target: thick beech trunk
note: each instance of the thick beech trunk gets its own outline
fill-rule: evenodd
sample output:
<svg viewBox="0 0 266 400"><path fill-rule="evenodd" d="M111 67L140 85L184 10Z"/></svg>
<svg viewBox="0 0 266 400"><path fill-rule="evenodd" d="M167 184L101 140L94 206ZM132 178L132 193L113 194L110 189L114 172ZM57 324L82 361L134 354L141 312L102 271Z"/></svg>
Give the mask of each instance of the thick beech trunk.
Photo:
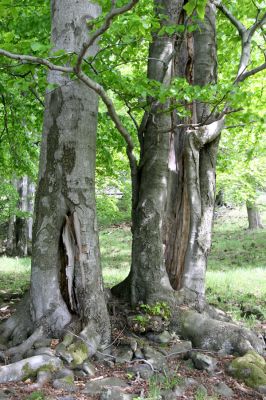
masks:
<svg viewBox="0 0 266 400"><path fill-rule="evenodd" d="M171 301L173 293L165 267L163 237L163 222L165 206L167 195L168 160L170 140L170 133L172 126L172 114L168 111L170 103L161 104L154 99L149 97L150 111L145 114L139 132L141 151L138 173L138 191L135 195L136 202L133 206L133 222L132 231L133 235L131 271L127 279L112 290L114 293L129 298L133 305L139 302L150 303L159 300ZM173 72L173 65L176 37L165 34L161 35L154 33L152 42L149 49L148 72L148 79L159 81L167 87L171 80ZM182 11L183 1L177 0L155 0L156 13L166 15L161 20L161 25L176 24Z"/></svg>
<svg viewBox="0 0 266 400"><path fill-rule="evenodd" d="M196 130L184 127L176 128L179 123L187 124L204 122L209 113L209 107L196 102L191 106L192 120L179 120L177 113L163 112L169 107L169 103L160 105L153 102L144 129L140 132L141 156L139 168L139 188L137 205L133 213L133 235L132 266L130 274L126 281L113 290L117 294L129 287L133 304L139 301L149 302L166 297L171 298L173 293L169 287L169 279L174 290L182 290L182 298L193 303L204 305L205 289L204 284L208 253L210 249L212 224L215 196L215 169L219 135L223 125L223 121L208 125ZM215 9L214 5L208 5L204 22L200 22L200 28L192 34L186 32L183 37L154 36L150 49L148 67L148 77L168 85L173 76L186 78L190 84L204 85L216 82L216 54ZM164 13L168 18L162 20L162 24L172 24L183 23L185 19L182 1L155 1L160 14ZM166 265L168 276L165 272Z"/></svg>
<svg viewBox="0 0 266 400"><path fill-rule="evenodd" d="M53 71L49 73L48 80L56 88L48 90L46 97L44 123L40 160L39 180L35 203L35 219L33 233L32 265L30 298L24 308L27 314L30 310L31 324L30 329L22 324L19 339L10 328L4 333L16 343L22 340L37 326L43 326L45 333L51 336L60 336L66 333L66 327L75 320L81 324L78 328L87 339L91 339L92 353L101 344L108 343L110 334L109 319L105 303L100 266L98 237L95 206L95 148L98 101L97 95L79 81L73 81L67 76ZM52 38L55 50L64 49L69 52L77 52L87 36L87 20L98 15L100 7L85 0L52 0ZM12 325L12 321L8 321L2 328ZM24 321L29 325L28 320Z"/></svg>
<svg viewBox="0 0 266 400"><path fill-rule="evenodd" d="M249 202L248 201L246 205L247 209L248 221L249 224L248 229L252 230L261 229L263 228L263 224L262 224L260 212L257 206L256 205Z"/></svg>
<svg viewBox="0 0 266 400"><path fill-rule="evenodd" d="M186 298L197 303L204 303L205 290L204 286L207 263L207 259L211 244L212 225L215 197L215 174L216 160L219 138L219 133L222 127L222 122L215 132L205 132L204 127L195 132L191 129L181 128L175 131L172 138L171 161L169 165L168 196L167 207L165 219L165 257L167 269L172 286L175 290L183 289ZM191 84L203 86L207 84L216 82L216 47L215 24L215 9L213 5L207 5L205 21L200 23L200 28L192 34L187 34L178 52L175 75L185 77ZM198 123L204 122L210 111L206 105L195 102L192 106L192 121L179 121Z"/></svg>

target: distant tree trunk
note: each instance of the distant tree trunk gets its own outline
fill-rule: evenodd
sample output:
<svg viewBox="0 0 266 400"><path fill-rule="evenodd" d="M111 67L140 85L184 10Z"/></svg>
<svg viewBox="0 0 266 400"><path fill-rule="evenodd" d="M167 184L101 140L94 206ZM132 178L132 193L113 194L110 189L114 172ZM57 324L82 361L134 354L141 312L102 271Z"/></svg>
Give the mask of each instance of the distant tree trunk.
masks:
<svg viewBox="0 0 266 400"><path fill-rule="evenodd" d="M15 223L16 219L15 215L11 215L13 216L10 216L8 223L7 235L6 250L5 250L7 255L10 256L14 255L15 243Z"/></svg>
<svg viewBox="0 0 266 400"><path fill-rule="evenodd" d="M33 219L34 204L35 190L35 184L29 180L28 182L28 186L27 205L27 210L30 214L30 215L27 220L27 229L28 247L28 255L31 255L32 253L32 239Z"/></svg>
<svg viewBox="0 0 266 400"><path fill-rule="evenodd" d="M264 228L262 223L261 218L260 212L256 204L255 204L248 202L247 201L246 205L248 217L248 221L249 225L248 229L253 230L260 229Z"/></svg>
<svg viewBox="0 0 266 400"><path fill-rule="evenodd" d="M224 206L226 205L224 197L224 190L222 189L220 189L216 195L215 202L215 206L221 207L219 206Z"/></svg>
<svg viewBox="0 0 266 400"><path fill-rule="evenodd" d="M31 239L29 239L29 233L30 225L32 228L32 217L28 217L27 214L23 215L23 213L33 212L33 193L30 192L34 186L34 185L30 183L29 177L25 176L19 179L13 180L13 184L16 189L18 193L19 198L18 202L17 209L21 214L16 215L12 215L9 220L7 236L7 242L6 251L7 255L11 256L15 256L24 257L30 254L31 244Z"/></svg>
<svg viewBox="0 0 266 400"><path fill-rule="evenodd" d="M24 257L28 255L28 240L27 217L22 215L16 217L15 224L15 253L17 256ZM20 212L25 213L28 211L28 202L27 198L28 192L28 177L24 176L18 180L17 188L19 195L19 204L18 208Z"/></svg>
<svg viewBox="0 0 266 400"><path fill-rule="evenodd" d="M79 330L90 344L90 354L94 353L99 345L105 344L109 341L110 333L109 317L105 303L99 256L99 245L96 218L95 195L95 160L98 96L82 83L58 72L52 71L48 76L49 83L55 85L54 89L48 90L46 96L44 122L40 159L39 179L35 203L35 217L33 233L31 284L29 301L25 301L24 313L31 318L25 318L25 322L20 319L21 311L9 319L2 328L4 337L12 339L14 343L20 342L40 326L50 336L59 337L66 333L66 328L71 323L71 329ZM87 20L98 16L100 9L96 4L85 0L51 0L52 28L52 39L55 51L61 49L71 52L78 52L81 45L87 38ZM16 318L20 318L18 324Z"/></svg>
<svg viewBox="0 0 266 400"><path fill-rule="evenodd" d="M7 235L6 250L5 250L7 255L9 256L13 256L17 254L15 254L16 249L15 230L16 215L11 215L9 218L8 224ZM17 180L13 178L11 183L13 187L17 190Z"/></svg>

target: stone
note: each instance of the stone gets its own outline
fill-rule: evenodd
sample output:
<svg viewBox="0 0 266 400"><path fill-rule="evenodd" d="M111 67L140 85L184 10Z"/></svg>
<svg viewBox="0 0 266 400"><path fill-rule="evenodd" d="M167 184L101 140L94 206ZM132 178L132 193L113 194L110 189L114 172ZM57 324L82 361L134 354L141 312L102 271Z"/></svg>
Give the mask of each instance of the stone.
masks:
<svg viewBox="0 0 266 400"><path fill-rule="evenodd" d="M164 357L161 353L149 346L145 346L143 350L144 356L145 359L152 365L154 369L160 370L162 368L166 361L165 360L165 355Z"/></svg>
<svg viewBox="0 0 266 400"><path fill-rule="evenodd" d="M167 391L169 392L169 394L167 398L169 397L169 400L173 398L174 400L178 397L184 396L185 393L187 389L188 388L194 385L194 386L197 385L198 386L199 384L195 379L191 378L182 378L181 383L175 385L173 389L171 391ZM168 376L170 376L169 373ZM173 377L174 379L174 376Z"/></svg>
<svg viewBox="0 0 266 400"><path fill-rule="evenodd" d="M262 394L266 394L266 385L261 385L255 388L258 392Z"/></svg>
<svg viewBox="0 0 266 400"><path fill-rule="evenodd" d="M97 380L91 381L85 384L85 387L82 392L83 393L90 395L99 395L105 389L110 389L108 388L117 389L124 388L128 386L126 382L121 379L113 377L109 378L105 378Z"/></svg>
<svg viewBox="0 0 266 400"><path fill-rule="evenodd" d="M192 343L189 341L179 341L175 343L168 349L167 354L168 356L172 355L173 357L177 357L179 356L184 357L188 356L189 353L192 349Z"/></svg>
<svg viewBox="0 0 266 400"><path fill-rule="evenodd" d="M63 343L59 343L56 347L55 352L56 350L56 355L58 356L64 361L69 364L71 364L73 362L73 358L72 354L68 351Z"/></svg>
<svg viewBox="0 0 266 400"><path fill-rule="evenodd" d="M74 382L74 373L71 369L67 368L62 368L56 372L55 376L57 379L66 378L64 377L69 377L69 382L70 380Z"/></svg>
<svg viewBox="0 0 266 400"><path fill-rule="evenodd" d="M165 390L161 391L161 399L164 400L176 400L177 398L176 394L171 390L169 389L167 390Z"/></svg>
<svg viewBox="0 0 266 400"><path fill-rule="evenodd" d="M101 351L102 352L97 351L95 355L93 357L94 360L100 362L112 360L113 360L116 358L111 354L112 348L110 347L106 349Z"/></svg>
<svg viewBox="0 0 266 400"><path fill-rule="evenodd" d="M76 397L68 396L61 396L56 398L58 399L56 400L76 400Z"/></svg>
<svg viewBox="0 0 266 400"><path fill-rule="evenodd" d="M10 397L11 393L7 390L5 388L4 390L0 390L0 399L3 400L8 400L12 397Z"/></svg>
<svg viewBox="0 0 266 400"><path fill-rule="evenodd" d="M148 380L154 373L153 369L148 365L146 364L137 364L130 367L126 371L130 374L139 375L139 377L145 380Z"/></svg>
<svg viewBox="0 0 266 400"><path fill-rule="evenodd" d="M167 331L163 331L163 332L159 334L155 334L151 332L147 333L146 337L150 340L155 342L158 343L162 344L166 344L170 342L172 338L171 334Z"/></svg>
<svg viewBox="0 0 266 400"><path fill-rule="evenodd" d="M60 389L69 392L76 392L77 390L77 389L74 383L74 379L70 376L66 376L64 377L59 379L55 379L52 384L53 388L58 389Z"/></svg>
<svg viewBox="0 0 266 400"><path fill-rule="evenodd" d="M176 397L177 396L183 396L186 390L186 385L185 387L182 383L182 385L176 385L173 391Z"/></svg>
<svg viewBox="0 0 266 400"><path fill-rule="evenodd" d="M86 374L87 375L93 377L91 376L95 376L96 371L95 368L93 364L87 361L82 364L81 368Z"/></svg>
<svg viewBox="0 0 266 400"><path fill-rule="evenodd" d="M55 353L51 348L47 347L39 347L34 351L34 355L39 355L44 354L49 356L53 356L52 357L56 354Z"/></svg>
<svg viewBox="0 0 266 400"><path fill-rule="evenodd" d="M191 352L190 354L190 358L191 358L195 367L196 368L200 370L205 370L210 373L213 373L215 370L217 365L217 361L213 358L204 354L196 352Z"/></svg>
<svg viewBox="0 0 266 400"><path fill-rule="evenodd" d="M248 351L244 356L234 359L231 363L228 368L228 373L235 378L243 380L247 385L253 388L262 387L266 385L266 363L263 357L254 351Z"/></svg>
<svg viewBox="0 0 266 400"><path fill-rule="evenodd" d="M198 381L196 379L187 377L185 378L184 378L183 382L184 386L189 387L195 385L199 385Z"/></svg>
<svg viewBox="0 0 266 400"><path fill-rule="evenodd" d="M115 362L118 364L129 362L131 361L133 356L133 352L130 347L126 346L119 346L118 349L117 347L113 353L113 354L115 357Z"/></svg>
<svg viewBox="0 0 266 400"><path fill-rule="evenodd" d="M134 358L137 359L142 359L144 358L143 351L142 353L141 349L137 348L135 352L134 353Z"/></svg>
<svg viewBox="0 0 266 400"><path fill-rule="evenodd" d="M44 339L40 339L36 341L35 341L33 346L35 349L40 348L46 348L46 347L50 348L52 341L52 339L42 338Z"/></svg>
<svg viewBox="0 0 266 400"><path fill-rule="evenodd" d="M204 398L207 398L208 394L208 392L205 386L201 384L198 387L196 393L196 397L198 394L198 397L206 399Z"/></svg>
<svg viewBox="0 0 266 400"><path fill-rule="evenodd" d="M226 398L231 398L234 394L233 390L224 383L222 382L220 382L213 386L214 392Z"/></svg>
<svg viewBox="0 0 266 400"><path fill-rule="evenodd" d="M134 398L135 397L136 399L136 395L124 393L117 389L109 388L104 390L100 397L100 400L130 400Z"/></svg>
<svg viewBox="0 0 266 400"><path fill-rule="evenodd" d="M83 370L79 370L75 369L74 373L75 377L79 378L83 378L87 376L87 375Z"/></svg>
<svg viewBox="0 0 266 400"><path fill-rule="evenodd" d="M71 333L67 333L64 337L62 343L62 344L66 347L70 346L73 342L74 338L74 335Z"/></svg>

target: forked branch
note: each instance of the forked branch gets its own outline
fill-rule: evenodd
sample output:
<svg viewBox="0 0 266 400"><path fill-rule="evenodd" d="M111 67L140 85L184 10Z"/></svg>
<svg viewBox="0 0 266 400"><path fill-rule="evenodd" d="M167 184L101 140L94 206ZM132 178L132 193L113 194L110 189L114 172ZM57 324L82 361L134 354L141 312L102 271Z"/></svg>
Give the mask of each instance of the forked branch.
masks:
<svg viewBox="0 0 266 400"><path fill-rule="evenodd" d="M107 31L110 26L113 19L117 16L123 14L131 9L137 4L139 0L131 0L130 2L119 8L114 8L115 2L112 2L113 6L110 11L106 16L105 20L101 27L96 30L90 37L87 41L83 43L82 48L78 56L77 62L75 68L78 73L80 71L82 62L88 49L93 45L97 38L101 36L103 33Z"/></svg>

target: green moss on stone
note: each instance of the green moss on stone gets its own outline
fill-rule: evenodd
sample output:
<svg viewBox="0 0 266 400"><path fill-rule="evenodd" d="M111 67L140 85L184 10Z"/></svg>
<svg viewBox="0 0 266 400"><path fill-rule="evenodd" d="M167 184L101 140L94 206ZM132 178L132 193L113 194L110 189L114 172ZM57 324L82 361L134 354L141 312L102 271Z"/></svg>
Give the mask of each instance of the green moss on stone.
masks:
<svg viewBox="0 0 266 400"><path fill-rule="evenodd" d="M263 357L262 357L254 351L249 351L242 357L237 358L230 364L229 371L233 376L244 381L249 387L255 388L262 385L266 385L266 363Z"/></svg>
<svg viewBox="0 0 266 400"><path fill-rule="evenodd" d="M69 385L73 385L74 383L74 377L72 375L68 375L62 378L60 378L60 382L61 381Z"/></svg>
<svg viewBox="0 0 266 400"><path fill-rule="evenodd" d="M72 355L73 359L73 364L74 366L82 364L88 357L89 356L89 352L86 344L82 341L77 341L69 346L68 349L69 353Z"/></svg>
<svg viewBox="0 0 266 400"><path fill-rule="evenodd" d="M37 371L31 368L29 363L27 363L22 367L23 375L24 373L23 380L27 380L29 378L36 377L37 373Z"/></svg>
<svg viewBox="0 0 266 400"><path fill-rule="evenodd" d="M48 364L45 364L38 369L38 372L42 371L46 372L50 372L52 373L58 370L58 369L55 365L47 363Z"/></svg>

